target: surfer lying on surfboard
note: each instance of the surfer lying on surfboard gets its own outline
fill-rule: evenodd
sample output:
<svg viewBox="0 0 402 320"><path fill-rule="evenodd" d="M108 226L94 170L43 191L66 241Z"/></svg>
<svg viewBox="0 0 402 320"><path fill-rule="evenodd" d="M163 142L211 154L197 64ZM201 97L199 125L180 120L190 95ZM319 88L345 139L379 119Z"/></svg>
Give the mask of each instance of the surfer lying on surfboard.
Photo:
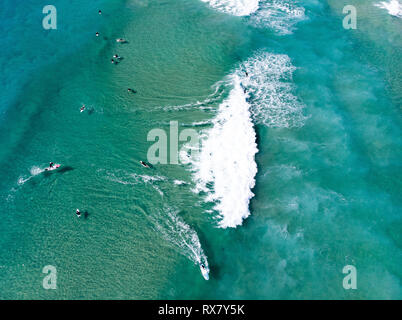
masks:
<svg viewBox="0 0 402 320"><path fill-rule="evenodd" d="M145 168L150 168L150 165L145 162L141 160L140 162L142 166L147 167Z"/></svg>

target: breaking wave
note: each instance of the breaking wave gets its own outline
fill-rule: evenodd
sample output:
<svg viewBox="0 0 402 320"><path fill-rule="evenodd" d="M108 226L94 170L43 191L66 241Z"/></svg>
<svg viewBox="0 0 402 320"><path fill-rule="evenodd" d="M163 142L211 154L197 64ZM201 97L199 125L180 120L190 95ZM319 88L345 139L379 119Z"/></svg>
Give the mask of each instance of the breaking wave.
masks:
<svg viewBox="0 0 402 320"><path fill-rule="evenodd" d="M273 127L295 127L302 126L306 118L303 114L303 105L292 92L295 87L291 81L292 74L295 69L288 56L263 52L258 52L239 66L228 78L226 84L231 88L228 96L219 106L216 117L211 122L212 127L201 131L202 147L197 159L192 161L193 177L196 184L194 191L206 194L205 201L215 203L214 209L218 212L218 225L223 228L240 226L243 220L250 215L249 206L250 200L254 195L252 191L255 185L255 177L257 173L257 166L254 155L258 152L254 124L258 124Z"/></svg>
<svg viewBox="0 0 402 320"><path fill-rule="evenodd" d="M233 87L228 97L219 107L218 115L213 121L213 127L203 133L203 142L198 161L193 162L194 176L196 183L195 191L207 193L206 201L216 202L215 208L219 213L219 226L224 228L240 226L243 220L249 216L249 201L254 195L251 191L255 184L254 178L257 172L257 167L254 157L258 151L256 143L256 136L251 118L250 107L247 101L247 96L242 87L240 77L235 74L230 77Z"/></svg>
<svg viewBox="0 0 402 320"><path fill-rule="evenodd" d="M375 4L375 6L387 10L390 15L397 17L402 18L402 4L397 0L390 0L389 2L383 1L382 1L379 3Z"/></svg>
<svg viewBox="0 0 402 320"><path fill-rule="evenodd" d="M246 17L253 26L260 28L269 28L280 34L290 34L294 29L294 25L305 18L305 10L299 3L299 1L291 0L200 0L207 3L216 10L237 16Z"/></svg>

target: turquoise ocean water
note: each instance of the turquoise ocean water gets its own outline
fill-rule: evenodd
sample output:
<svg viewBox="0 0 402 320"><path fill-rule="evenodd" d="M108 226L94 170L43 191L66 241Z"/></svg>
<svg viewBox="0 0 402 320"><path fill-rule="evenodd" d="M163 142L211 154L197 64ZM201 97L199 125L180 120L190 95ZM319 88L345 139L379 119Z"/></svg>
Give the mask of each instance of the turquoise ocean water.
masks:
<svg viewBox="0 0 402 320"><path fill-rule="evenodd" d="M30 0L19 3L3 0L0 15L1 75L0 122L0 299L400 299L402 274L401 161L402 51L402 7L398 1L344 0L144 0L52 1L57 10L57 30L42 29L42 1ZM157 164L150 170L140 165L153 142L147 141L149 131L163 128L169 135L170 121L177 121L180 130L195 129L203 140L200 152L187 164ZM344 5L354 5L357 10L357 30L345 30L342 25ZM345 290L342 285L345 265L355 265L357 272L357 290ZM43 266L57 267L57 290L43 290ZM204 281L198 266L199 260L210 267L210 280ZM44 172L50 160L63 165L58 171ZM116 65L109 62L115 53L124 58ZM79 220L75 215L76 207L85 213ZM115 38L128 39L126 44L116 43ZM128 95L127 88L138 91Z"/></svg>

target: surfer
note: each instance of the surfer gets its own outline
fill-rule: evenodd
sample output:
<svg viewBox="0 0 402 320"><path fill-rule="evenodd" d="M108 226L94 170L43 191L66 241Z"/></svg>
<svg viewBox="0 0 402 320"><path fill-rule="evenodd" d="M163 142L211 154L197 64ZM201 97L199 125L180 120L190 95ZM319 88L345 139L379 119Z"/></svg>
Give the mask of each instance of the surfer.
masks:
<svg viewBox="0 0 402 320"><path fill-rule="evenodd" d="M126 40L122 38L118 38L117 40L116 38L116 42L122 43L126 43L127 41Z"/></svg>
<svg viewBox="0 0 402 320"><path fill-rule="evenodd" d="M136 93L136 91L130 88L127 89L128 93Z"/></svg>
<svg viewBox="0 0 402 320"><path fill-rule="evenodd" d="M114 59L111 59L111 63L114 64L116 63Z"/></svg>
<svg viewBox="0 0 402 320"><path fill-rule="evenodd" d="M99 35L99 32L96 32L96 37L100 36Z"/></svg>
<svg viewBox="0 0 402 320"><path fill-rule="evenodd" d="M116 54L115 55L114 53L113 58L119 59L120 61L121 57Z"/></svg>
<svg viewBox="0 0 402 320"><path fill-rule="evenodd" d="M102 11L100 10L98 12L100 16L102 13Z"/></svg>
<svg viewBox="0 0 402 320"><path fill-rule="evenodd" d="M53 168L54 163L52 162L49 163L49 168Z"/></svg>
<svg viewBox="0 0 402 320"><path fill-rule="evenodd" d="M145 168L150 168L150 166L148 164L141 160L140 162L142 166L147 167Z"/></svg>
<svg viewBox="0 0 402 320"><path fill-rule="evenodd" d="M81 211L80 213L79 209L76 209L76 213L77 217L80 217L81 215Z"/></svg>
<svg viewBox="0 0 402 320"><path fill-rule="evenodd" d="M203 276L205 280L209 280L209 270L207 270L204 264L200 263L200 267L202 275Z"/></svg>
<svg viewBox="0 0 402 320"><path fill-rule="evenodd" d="M248 78L249 75L247 71L245 71L245 74Z"/></svg>
<svg viewBox="0 0 402 320"><path fill-rule="evenodd" d="M244 93L248 92L247 91L246 87L241 83L240 84L241 89L242 88Z"/></svg>
<svg viewBox="0 0 402 320"><path fill-rule="evenodd" d="M83 112L85 109L85 104L80 108L80 112Z"/></svg>

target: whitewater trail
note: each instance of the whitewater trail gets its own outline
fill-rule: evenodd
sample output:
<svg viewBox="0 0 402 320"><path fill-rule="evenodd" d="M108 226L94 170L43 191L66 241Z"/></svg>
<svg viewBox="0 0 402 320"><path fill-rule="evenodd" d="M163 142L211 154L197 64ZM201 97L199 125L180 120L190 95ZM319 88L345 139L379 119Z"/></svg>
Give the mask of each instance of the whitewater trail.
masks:
<svg viewBox="0 0 402 320"><path fill-rule="evenodd" d="M207 270L209 270L207 257L204 252L197 234L177 213L174 209L165 207L163 211L159 212L159 214L149 215L147 216L148 220L152 223L158 232L162 235L165 240L174 245L174 247L180 248L179 252L185 256L196 264L204 264Z"/></svg>
<svg viewBox="0 0 402 320"><path fill-rule="evenodd" d="M36 176L45 171L45 169L40 168L36 166L33 166L30 170L30 174L32 174L28 177L25 177L21 176L18 180L18 185L22 185L24 184L32 178Z"/></svg>
<svg viewBox="0 0 402 320"><path fill-rule="evenodd" d="M5 198L6 203L7 202L11 202L13 201L15 197L15 193L21 188L22 188L25 183L29 181L36 176L40 175L41 173L45 172L46 168L41 168L37 166L32 166L30 170L29 169L30 174L29 176L23 175L20 176L17 181L17 186L11 188L8 194Z"/></svg>
<svg viewBox="0 0 402 320"><path fill-rule="evenodd" d="M162 211L152 210L148 212L142 211L146 218L153 226L158 233L175 248L177 249L179 253L185 256L196 264L203 264L209 273L208 260L201 246L201 243L195 230L190 227L178 214L176 209L161 205ZM157 184L164 183L171 184L165 176L155 176L141 175L133 173L129 173L123 170L115 170L112 172L106 170L100 169L97 171L108 180L117 183L129 186L141 184L149 185L159 193L163 198L164 194ZM178 186L186 183L180 180L174 180L173 183Z"/></svg>

